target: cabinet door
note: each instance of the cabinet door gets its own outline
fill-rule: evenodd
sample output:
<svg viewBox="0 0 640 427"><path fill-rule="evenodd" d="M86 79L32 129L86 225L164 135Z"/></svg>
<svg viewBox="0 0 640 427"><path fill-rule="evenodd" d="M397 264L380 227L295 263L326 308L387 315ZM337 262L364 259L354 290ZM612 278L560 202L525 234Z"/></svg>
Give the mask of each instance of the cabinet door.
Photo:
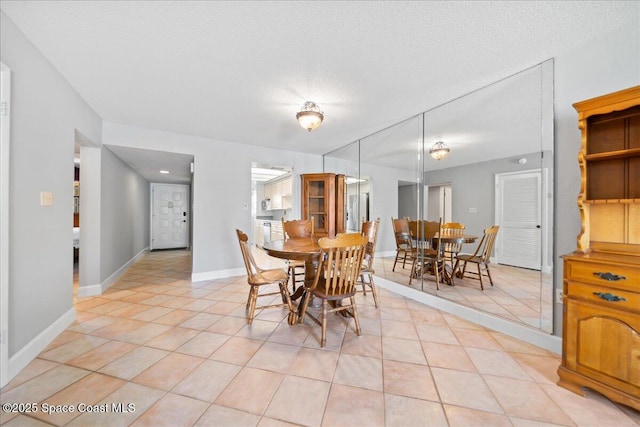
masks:
<svg viewBox="0 0 640 427"><path fill-rule="evenodd" d="M565 336L567 340L566 357L568 367L584 375L636 396L640 396L640 317L631 313L621 312L604 304L598 305L588 303L568 297L567 308L567 332Z"/></svg>

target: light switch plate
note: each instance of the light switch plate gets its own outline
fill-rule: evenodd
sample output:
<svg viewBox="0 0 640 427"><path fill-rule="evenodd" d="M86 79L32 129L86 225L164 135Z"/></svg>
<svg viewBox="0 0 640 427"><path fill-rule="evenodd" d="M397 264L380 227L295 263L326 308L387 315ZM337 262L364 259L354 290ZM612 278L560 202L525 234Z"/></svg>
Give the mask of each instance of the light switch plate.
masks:
<svg viewBox="0 0 640 427"><path fill-rule="evenodd" d="M40 196L40 202L41 206L45 207L49 207L52 206L53 202L53 192L41 191Z"/></svg>

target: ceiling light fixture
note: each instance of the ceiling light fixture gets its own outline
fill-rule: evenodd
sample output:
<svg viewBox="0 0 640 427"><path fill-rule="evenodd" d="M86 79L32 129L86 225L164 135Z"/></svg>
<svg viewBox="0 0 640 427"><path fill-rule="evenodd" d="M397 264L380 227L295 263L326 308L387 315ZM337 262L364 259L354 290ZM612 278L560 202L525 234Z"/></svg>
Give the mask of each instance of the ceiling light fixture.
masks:
<svg viewBox="0 0 640 427"><path fill-rule="evenodd" d="M309 132L319 127L323 120L324 116L318 105L313 102L307 101L301 109L296 115L296 117L299 123L303 128L308 130Z"/></svg>
<svg viewBox="0 0 640 427"><path fill-rule="evenodd" d="M432 147L429 151L429 153L433 159L437 160L441 160L447 157L450 151L450 149L441 141L437 141Z"/></svg>
<svg viewBox="0 0 640 427"><path fill-rule="evenodd" d="M160 170L160 173L163 174L169 174L170 172L166 170Z"/></svg>

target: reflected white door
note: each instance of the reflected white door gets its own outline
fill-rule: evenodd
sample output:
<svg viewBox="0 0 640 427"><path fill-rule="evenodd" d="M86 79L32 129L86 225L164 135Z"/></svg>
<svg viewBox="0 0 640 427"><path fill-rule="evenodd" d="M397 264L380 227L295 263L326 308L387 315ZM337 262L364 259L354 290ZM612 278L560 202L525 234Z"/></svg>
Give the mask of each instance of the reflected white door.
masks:
<svg viewBox="0 0 640 427"><path fill-rule="evenodd" d="M495 246L495 254L498 263L539 270L541 269L541 171L539 169L529 171L496 175L496 224L500 226Z"/></svg>
<svg viewBox="0 0 640 427"><path fill-rule="evenodd" d="M190 219L189 204L189 186L178 184L163 184L151 183L152 210L151 231L151 242L150 246L151 250L158 249L185 248L189 246L189 223Z"/></svg>

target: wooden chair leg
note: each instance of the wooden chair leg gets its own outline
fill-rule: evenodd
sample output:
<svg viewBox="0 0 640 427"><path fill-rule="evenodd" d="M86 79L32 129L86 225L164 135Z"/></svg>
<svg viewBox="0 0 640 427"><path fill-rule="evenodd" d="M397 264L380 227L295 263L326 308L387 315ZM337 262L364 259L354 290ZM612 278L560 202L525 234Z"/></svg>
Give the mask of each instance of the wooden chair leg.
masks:
<svg viewBox="0 0 640 427"><path fill-rule="evenodd" d="M360 324L355 301L355 297L353 296L351 297L350 298L352 311L354 320L356 327L356 332L359 337L361 335L361 331Z"/></svg>
<svg viewBox="0 0 640 427"><path fill-rule="evenodd" d="M374 300L374 304L377 309L379 306L378 294L376 288L373 277L373 275L370 275L369 278L369 282L373 296Z"/></svg>
<svg viewBox="0 0 640 427"><path fill-rule="evenodd" d="M491 286L495 286L493 284L492 278L490 274L489 266L487 265L485 265L485 268L487 272L487 275L489 279Z"/></svg>
<svg viewBox="0 0 640 427"><path fill-rule="evenodd" d="M482 277L480 263L478 263L477 266L478 274L480 282L481 290L484 290Z"/></svg>
<svg viewBox="0 0 640 427"><path fill-rule="evenodd" d="M321 347L324 348L326 344L326 337L327 315L327 308L328 304L326 299L323 299L322 304L322 312L321 333Z"/></svg>
<svg viewBox="0 0 640 427"><path fill-rule="evenodd" d="M399 258L400 253L397 251L396 255L392 269L392 272L395 271L396 264Z"/></svg>
<svg viewBox="0 0 640 427"><path fill-rule="evenodd" d="M416 268L417 260L418 259L414 258L412 264L412 266L410 276L409 285L411 285L412 281L413 278L416 272Z"/></svg>
<svg viewBox="0 0 640 427"><path fill-rule="evenodd" d="M364 277L364 273L360 275L360 280L362 284L363 294L365 297L366 295L366 285Z"/></svg>
<svg viewBox="0 0 640 427"><path fill-rule="evenodd" d="M307 290L304 294L301 301L300 302L301 307L299 318L299 322L301 325L304 321L306 314L310 297L311 297L311 292Z"/></svg>
<svg viewBox="0 0 640 427"><path fill-rule="evenodd" d="M253 318L254 320L254 314L257 301L258 290L258 286L252 286L250 292L250 300L249 309L248 320L248 324L252 324Z"/></svg>

